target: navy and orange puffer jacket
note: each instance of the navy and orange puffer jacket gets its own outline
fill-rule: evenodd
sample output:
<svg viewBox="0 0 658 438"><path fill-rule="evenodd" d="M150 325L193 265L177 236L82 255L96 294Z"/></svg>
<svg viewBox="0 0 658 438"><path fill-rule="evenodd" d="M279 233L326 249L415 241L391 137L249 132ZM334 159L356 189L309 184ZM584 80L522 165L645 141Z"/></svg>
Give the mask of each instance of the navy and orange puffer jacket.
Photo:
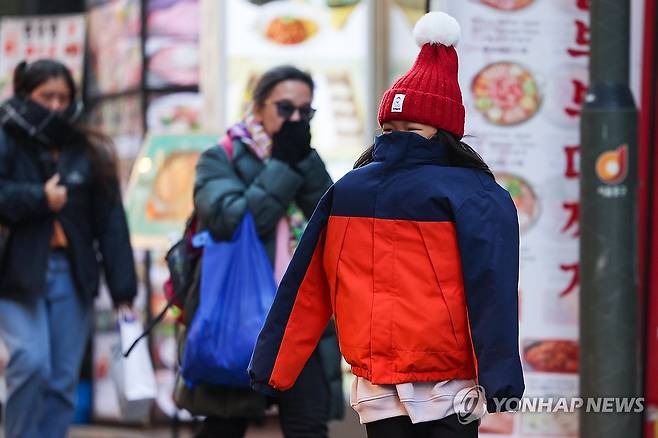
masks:
<svg viewBox="0 0 658 438"><path fill-rule="evenodd" d="M490 412L500 405L492 401L521 397L525 389L518 348L518 300L519 232L516 210L508 193L483 171L448 165L449 147L434 139L428 140L415 133L394 132L377 138L373 162L350 172L330 188L319 203L280 286L274 303L259 337L250 367L254 388L264 390L285 390L292 386L320 338L331 316L335 315L340 348L353 373L376 384L395 384L409 382L476 378L485 391Z"/></svg>

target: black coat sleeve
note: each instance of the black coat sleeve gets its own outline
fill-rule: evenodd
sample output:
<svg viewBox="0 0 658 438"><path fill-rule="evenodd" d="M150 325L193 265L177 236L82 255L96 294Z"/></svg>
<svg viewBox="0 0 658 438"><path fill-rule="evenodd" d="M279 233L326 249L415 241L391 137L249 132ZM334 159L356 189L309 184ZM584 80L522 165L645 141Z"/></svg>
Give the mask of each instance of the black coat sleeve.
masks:
<svg viewBox="0 0 658 438"><path fill-rule="evenodd" d="M8 225L12 225L26 221L44 218L52 214L49 208L43 185L39 183L17 182L11 180L11 166L14 159L11 141L2 128L0 128L0 220Z"/></svg>
<svg viewBox="0 0 658 438"><path fill-rule="evenodd" d="M118 194L110 196L107 189L97 184L93 200L93 214L94 230L102 260L106 281L114 303L131 302L136 294L137 285L134 261L125 211L119 194L118 181L113 181L114 186L110 191Z"/></svg>

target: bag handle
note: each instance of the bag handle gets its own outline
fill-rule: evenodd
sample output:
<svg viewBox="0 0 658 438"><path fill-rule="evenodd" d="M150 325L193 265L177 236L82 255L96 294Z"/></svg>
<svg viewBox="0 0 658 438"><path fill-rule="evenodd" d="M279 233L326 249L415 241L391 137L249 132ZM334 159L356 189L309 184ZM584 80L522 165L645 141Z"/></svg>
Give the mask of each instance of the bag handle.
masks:
<svg viewBox="0 0 658 438"><path fill-rule="evenodd" d="M148 336L155 326L163 320L167 312L174 304L182 293L178 293L173 296L168 300L166 305L150 323L149 323L140 336L136 338L126 352L122 353L124 357L128 357L139 341Z"/></svg>

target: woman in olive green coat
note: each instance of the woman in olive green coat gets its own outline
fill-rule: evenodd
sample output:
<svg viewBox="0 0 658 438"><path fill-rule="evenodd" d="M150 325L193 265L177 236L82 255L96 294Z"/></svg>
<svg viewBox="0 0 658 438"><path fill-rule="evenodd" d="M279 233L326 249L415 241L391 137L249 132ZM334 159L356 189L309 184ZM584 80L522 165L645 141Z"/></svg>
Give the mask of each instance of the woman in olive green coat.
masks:
<svg viewBox="0 0 658 438"><path fill-rule="evenodd" d="M226 148L215 146L204 152L198 162L194 193L194 204L199 220L199 228L208 230L216 240L229 240L248 209L253 215L257 231L271 260L276 278L280 280L306 224L320 198L332 183L322 160L310 145L311 137L309 123L315 111L311 106L314 84L309 75L291 66L282 66L270 70L263 75L253 92L253 107L241 122L228 129L231 147ZM272 402L278 404L282 429L286 438L327 436L327 420L342 417L343 409L339 352L333 323L329 324L319 346L308 362L296 386L290 391L268 398L252 391L213 385L199 385L191 388L179 382L175 396L178 405L194 414L207 416L203 429L196 437L243 437L249 422L262 418L267 405ZM188 296L185 306L185 313L190 323L198 304L199 295L196 287Z"/></svg>

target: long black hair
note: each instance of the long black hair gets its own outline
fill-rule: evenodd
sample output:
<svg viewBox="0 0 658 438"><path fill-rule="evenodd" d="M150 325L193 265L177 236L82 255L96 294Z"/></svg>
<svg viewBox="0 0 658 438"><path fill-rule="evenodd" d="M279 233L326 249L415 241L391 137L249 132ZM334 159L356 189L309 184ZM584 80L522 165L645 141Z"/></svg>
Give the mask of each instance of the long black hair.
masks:
<svg viewBox="0 0 658 438"><path fill-rule="evenodd" d="M71 106L78 105L77 97L77 88L71 72L64 64L52 59L43 59L28 63L24 61L18 64L14 71L13 82L14 95L23 98L28 98L36 88L51 79L63 79L69 89L71 101ZM84 140L80 146L84 147L85 151L91 162L96 180L110 193L114 195L118 194L117 164L113 142L108 136L98 131L85 126L80 123L76 122L72 129L76 129Z"/></svg>
<svg viewBox="0 0 658 438"><path fill-rule="evenodd" d="M280 83L289 80L295 80L305 83L310 88L311 94L313 94L315 86L311 75L291 65L282 65L270 69L262 75L256 84L253 93L253 102L255 107L262 107L265 103L274 88Z"/></svg>
<svg viewBox="0 0 658 438"><path fill-rule="evenodd" d="M448 146L450 152L449 157L449 164L452 166L472 168L478 169L486 173L494 179L493 173L481 157L471 146L460 140L453 134L447 131L439 129L433 138L436 138L444 144ZM373 161L374 144L364 151L354 164L354 169L367 165Z"/></svg>

